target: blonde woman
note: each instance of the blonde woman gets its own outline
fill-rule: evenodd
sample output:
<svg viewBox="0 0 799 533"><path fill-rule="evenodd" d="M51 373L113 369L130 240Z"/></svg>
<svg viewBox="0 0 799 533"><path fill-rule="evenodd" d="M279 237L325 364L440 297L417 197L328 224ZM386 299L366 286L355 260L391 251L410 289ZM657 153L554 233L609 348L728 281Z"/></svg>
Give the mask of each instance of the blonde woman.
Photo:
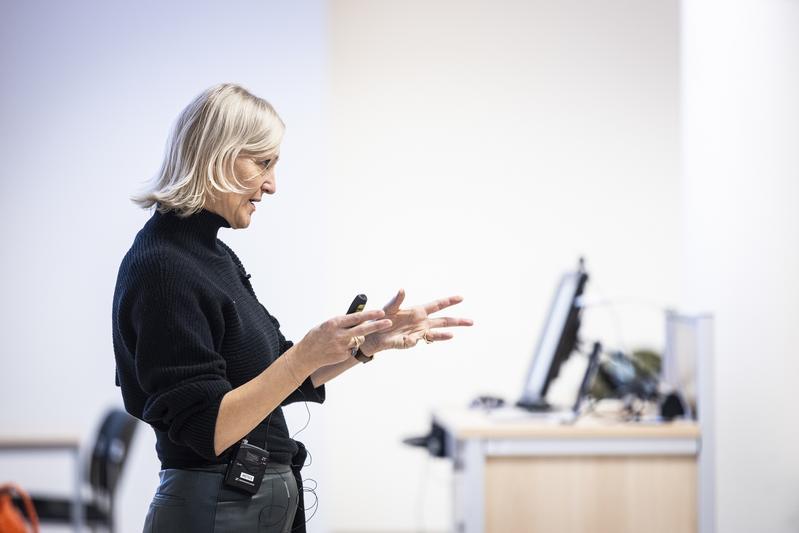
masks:
<svg viewBox="0 0 799 533"><path fill-rule="evenodd" d="M430 316L461 301L458 295L403 310L402 289L384 308L335 317L310 330L296 345L284 338L278 322L257 299L246 272L236 254L217 237L220 228L247 229L264 195L274 194L284 124L270 104L236 85L224 84L207 89L184 109L175 124L160 172L147 191L134 199L141 207L155 209L121 262L113 302L113 338L118 381L127 411L151 425L156 434L156 450L161 464L160 483L144 523L145 532L305 531L300 470L306 457L302 443L291 439L280 406L301 400L324 402L324 383L383 350L409 348L421 340L429 342L448 340L453 334L439 328L472 325L469 319Z"/></svg>

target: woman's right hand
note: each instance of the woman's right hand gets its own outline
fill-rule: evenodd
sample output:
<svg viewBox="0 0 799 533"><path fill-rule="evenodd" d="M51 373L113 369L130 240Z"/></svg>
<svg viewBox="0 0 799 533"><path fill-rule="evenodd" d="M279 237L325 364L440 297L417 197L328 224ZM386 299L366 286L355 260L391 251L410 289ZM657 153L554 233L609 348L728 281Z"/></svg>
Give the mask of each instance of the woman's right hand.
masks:
<svg viewBox="0 0 799 533"><path fill-rule="evenodd" d="M376 309L349 314L332 318L309 331L294 347L293 361L295 365L301 366L303 373L309 374L322 367L342 362L351 358L351 350L363 343L364 337L370 334L388 329L392 326L392 320L384 319L385 313L382 309Z"/></svg>

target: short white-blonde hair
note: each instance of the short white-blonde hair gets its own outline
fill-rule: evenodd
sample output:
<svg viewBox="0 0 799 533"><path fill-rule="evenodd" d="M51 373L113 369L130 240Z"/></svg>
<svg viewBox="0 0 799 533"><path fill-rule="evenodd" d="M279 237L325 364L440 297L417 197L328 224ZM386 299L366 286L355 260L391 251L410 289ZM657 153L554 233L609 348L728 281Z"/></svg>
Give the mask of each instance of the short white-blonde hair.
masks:
<svg viewBox="0 0 799 533"><path fill-rule="evenodd" d="M161 169L142 193L132 197L133 202L144 208L156 207L163 212L174 210L181 216L188 216L202 209L208 196L213 196L214 192L244 192L234 173L234 162L239 155L259 160L273 159L277 155L286 125L267 101L252 94L240 86L233 84L220 84L208 89L195 98L179 115L168 141Z"/></svg>

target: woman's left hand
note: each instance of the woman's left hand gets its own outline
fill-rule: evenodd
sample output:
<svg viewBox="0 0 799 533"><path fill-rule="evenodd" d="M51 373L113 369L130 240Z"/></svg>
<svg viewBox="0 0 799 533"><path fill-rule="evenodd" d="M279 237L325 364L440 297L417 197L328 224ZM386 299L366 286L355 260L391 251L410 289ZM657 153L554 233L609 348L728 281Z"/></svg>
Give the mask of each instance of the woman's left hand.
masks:
<svg viewBox="0 0 799 533"><path fill-rule="evenodd" d="M360 347L363 353L370 356L380 351L391 349L405 349L413 347L421 340L429 342L449 340L454 336L451 332L441 331L437 328L444 328L473 325L472 320L464 318L440 317L431 317L432 314L463 301L462 296L454 296L437 300L424 305L404 309L400 308L405 296L404 290L400 289L391 301L384 306L385 318L392 320L392 326L387 329L367 335L364 342Z"/></svg>

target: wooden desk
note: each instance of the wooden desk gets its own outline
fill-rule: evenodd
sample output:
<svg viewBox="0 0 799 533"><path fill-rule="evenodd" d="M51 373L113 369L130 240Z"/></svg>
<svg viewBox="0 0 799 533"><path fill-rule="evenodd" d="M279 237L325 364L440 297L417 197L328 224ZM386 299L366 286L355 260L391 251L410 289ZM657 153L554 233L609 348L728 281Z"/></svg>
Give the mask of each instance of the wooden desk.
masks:
<svg viewBox="0 0 799 533"><path fill-rule="evenodd" d="M666 424L630 424L587 418L570 425L520 414L492 413L476 410L455 409L435 411L433 421L445 429L448 450L454 461L454 493L455 531L465 533L640 533L694 533L698 526L697 459L700 447L700 433L697 425L690 422Z"/></svg>

